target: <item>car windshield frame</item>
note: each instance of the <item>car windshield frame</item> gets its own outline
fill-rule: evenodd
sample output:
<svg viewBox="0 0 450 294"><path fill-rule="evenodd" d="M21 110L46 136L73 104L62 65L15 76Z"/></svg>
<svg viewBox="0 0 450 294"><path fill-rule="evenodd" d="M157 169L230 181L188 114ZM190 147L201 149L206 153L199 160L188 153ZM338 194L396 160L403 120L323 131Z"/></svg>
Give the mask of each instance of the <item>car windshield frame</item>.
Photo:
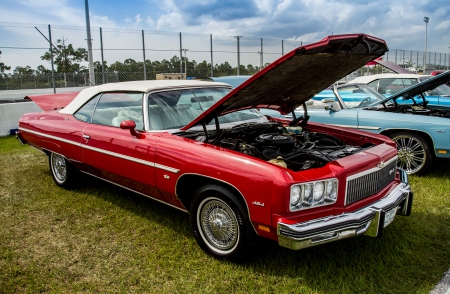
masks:
<svg viewBox="0 0 450 294"><path fill-rule="evenodd" d="M337 98L339 103L343 109L361 108L370 106L374 106L383 102L386 102L386 97L381 94L369 86L365 84L343 84L345 85L333 86L333 93ZM352 102L345 102L343 97L351 91L353 93L350 95L362 94L362 96L369 95L365 97L372 99L369 101L371 102L362 103L364 99L357 104L352 104Z"/></svg>
<svg viewBox="0 0 450 294"><path fill-rule="evenodd" d="M144 101L144 109L145 129L149 132L179 132L181 128L187 125L202 113L211 107L231 91L230 87L222 86L212 86L210 87L190 87L174 88L148 92L145 96ZM256 109L247 109L229 113L218 117L219 123L224 126L231 126L244 123L266 120L268 119ZM207 129L215 129L215 120L211 120L207 125ZM172 99L172 103L167 101ZM153 120L157 116L157 121Z"/></svg>

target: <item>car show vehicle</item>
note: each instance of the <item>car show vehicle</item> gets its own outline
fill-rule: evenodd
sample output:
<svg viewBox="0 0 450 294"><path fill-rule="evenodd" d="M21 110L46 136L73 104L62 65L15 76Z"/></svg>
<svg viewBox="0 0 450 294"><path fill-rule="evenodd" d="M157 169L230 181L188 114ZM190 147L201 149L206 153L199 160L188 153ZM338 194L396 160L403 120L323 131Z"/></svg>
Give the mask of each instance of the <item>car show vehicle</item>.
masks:
<svg viewBox="0 0 450 294"><path fill-rule="evenodd" d="M17 137L22 144L28 144L48 156L50 172L57 186L68 187L82 184L79 178L80 171L189 213L194 236L200 247L213 256L239 260L248 256L258 236L274 240L281 246L296 250L361 235L379 237L397 215L407 216L411 214L413 197L406 172L396 168L398 157L395 143L386 136L309 122L307 117L299 117L292 120L267 118L255 109L268 108L285 114L295 110L323 88L384 53L388 48L383 40L363 34L331 35L316 43L300 47L288 53L234 89L223 83L203 81L142 81L106 84L84 89L68 104L54 96L28 96L47 111L26 114L20 119ZM321 65L334 70L317 70Z"/></svg>
<svg viewBox="0 0 450 294"><path fill-rule="evenodd" d="M372 88L384 96L388 97L414 85L432 77L433 75L405 74L392 74L386 73L384 74L380 74L358 77L348 82L349 83L362 83L367 84ZM423 93L429 105L433 105L450 106L450 87L443 83L435 88L429 89Z"/></svg>
<svg viewBox="0 0 450 294"><path fill-rule="evenodd" d="M306 103L308 110L309 121L324 123L383 134L391 138L396 142L398 151L398 167L403 169L409 174L423 174L431 165L435 158L450 158L450 110L446 107L429 105L423 93L444 83L450 81L450 71L422 82L388 97L384 97L367 85L363 84L347 84L335 86L328 96L315 95L324 99L311 100ZM262 111L266 115L280 117L277 113ZM296 111L298 116L303 114L303 109L299 107ZM287 115L286 118L292 118L292 115Z"/></svg>

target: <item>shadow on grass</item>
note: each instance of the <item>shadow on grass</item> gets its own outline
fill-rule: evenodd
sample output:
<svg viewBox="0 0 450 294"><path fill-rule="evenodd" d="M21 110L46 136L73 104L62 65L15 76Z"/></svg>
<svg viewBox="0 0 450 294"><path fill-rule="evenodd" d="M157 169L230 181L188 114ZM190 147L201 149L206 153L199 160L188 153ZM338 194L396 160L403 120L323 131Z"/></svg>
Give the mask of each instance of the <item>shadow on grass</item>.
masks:
<svg viewBox="0 0 450 294"><path fill-rule="evenodd" d="M363 236L356 238L344 240L298 251L294 251L280 247L273 241L260 238L252 257L240 265L259 274L279 277L280 283L288 279L325 293L344 291L366 293L422 293L428 291L450 266L450 252L449 248L450 230L447 225L450 221L449 216L444 213L415 210L410 217L397 216L394 222L386 229L382 238L371 238ZM75 191L85 192L162 226L195 242L190 226L188 214L182 212L153 200L89 176L85 176L82 187L78 187ZM427 173L426 177L441 178L448 175L447 166L450 160L439 162ZM273 290L277 290L277 285L273 285Z"/></svg>

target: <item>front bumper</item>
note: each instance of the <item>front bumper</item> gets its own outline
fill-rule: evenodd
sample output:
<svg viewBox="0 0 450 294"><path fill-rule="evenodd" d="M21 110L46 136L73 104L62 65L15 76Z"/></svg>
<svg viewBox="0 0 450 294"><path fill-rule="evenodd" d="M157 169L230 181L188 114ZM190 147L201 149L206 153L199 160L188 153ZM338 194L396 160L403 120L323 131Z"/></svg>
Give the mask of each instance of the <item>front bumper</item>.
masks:
<svg viewBox="0 0 450 294"><path fill-rule="evenodd" d="M277 226L278 241L280 246L286 247L295 250L301 249L360 235L365 235L373 237L377 237L381 236L383 229L393 221L395 215L409 216L411 212L413 198L413 194L407 181L407 175L401 171L401 180L405 182L398 185L393 191L383 198L364 208L351 213L346 213L336 216L332 216L301 223L293 224L287 224L279 222Z"/></svg>

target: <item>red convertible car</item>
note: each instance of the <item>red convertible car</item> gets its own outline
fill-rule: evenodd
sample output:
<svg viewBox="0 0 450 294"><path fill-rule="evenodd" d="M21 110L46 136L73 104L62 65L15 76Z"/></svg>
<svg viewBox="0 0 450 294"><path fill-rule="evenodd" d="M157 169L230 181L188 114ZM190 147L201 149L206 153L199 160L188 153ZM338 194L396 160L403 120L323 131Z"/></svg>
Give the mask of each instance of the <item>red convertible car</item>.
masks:
<svg viewBox="0 0 450 294"><path fill-rule="evenodd" d="M190 214L193 233L201 248L212 255L236 260L248 254L258 235L278 242L280 246L296 250L355 236L379 236L397 215L408 216L411 212L413 194L405 172L396 168L397 154L395 143L385 136L309 122L306 114L293 120L269 119L256 109L267 108L286 113L291 112L329 85L375 58L383 55L388 48L383 40L363 34L329 36L316 43L298 48L285 55L233 90L227 84L204 81L142 81L106 84L88 88L76 94L29 96L45 111L23 115L16 138L48 155L51 173L56 184L63 187L82 184L78 177L80 172L96 177L164 203Z"/></svg>

